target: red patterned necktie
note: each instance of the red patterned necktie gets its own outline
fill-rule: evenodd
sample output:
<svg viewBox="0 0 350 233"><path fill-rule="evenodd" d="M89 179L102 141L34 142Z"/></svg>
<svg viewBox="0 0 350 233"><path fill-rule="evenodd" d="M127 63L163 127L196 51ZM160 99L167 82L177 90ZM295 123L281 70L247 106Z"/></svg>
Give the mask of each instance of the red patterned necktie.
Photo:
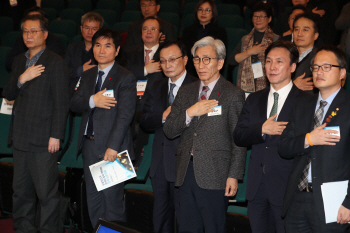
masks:
<svg viewBox="0 0 350 233"><path fill-rule="evenodd" d="M204 100L208 99L207 98L207 92L209 91L209 87L207 86L203 86L202 91L200 94L199 101Z"/></svg>
<svg viewBox="0 0 350 233"><path fill-rule="evenodd" d="M146 52L145 61L145 65L147 65L148 64L150 60L150 56L148 55L153 51L151 50L145 50Z"/></svg>

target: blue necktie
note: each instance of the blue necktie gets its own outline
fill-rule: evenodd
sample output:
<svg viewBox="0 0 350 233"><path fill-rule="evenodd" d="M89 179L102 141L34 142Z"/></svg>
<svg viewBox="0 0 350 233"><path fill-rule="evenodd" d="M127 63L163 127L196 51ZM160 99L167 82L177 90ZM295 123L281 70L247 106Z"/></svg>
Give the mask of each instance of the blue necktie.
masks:
<svg viewBox="0 0 350 233"><path fill-rule="evenodd" d="M93 135L93 115L95 108L93 108L90 113L89 117L88 122L87 132L86 133L89 137ZM104 72L99 70L98 79L95 86L95 94L100 91L102 83L102 77L104 74Z"/></svg>
<svg viewBox="0 0 350 233"><path fill-rule="evenodd" d="M172 83L170 83L170 88L168 102L170 107L174 101L174 97L175 99L173 92L174 87L175 89L176 84Z"/></svg>

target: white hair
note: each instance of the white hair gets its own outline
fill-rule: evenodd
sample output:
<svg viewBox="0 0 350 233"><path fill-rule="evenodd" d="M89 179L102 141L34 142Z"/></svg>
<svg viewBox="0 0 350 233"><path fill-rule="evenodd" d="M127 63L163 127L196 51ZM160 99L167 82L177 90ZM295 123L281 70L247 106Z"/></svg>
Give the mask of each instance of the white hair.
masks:
<svg viewBox="0 0 350 233"><path fill-rule="evenodd" d="M205 37L195 43L191 50L192 55L195 56L195 53L198 48L208 46L213 46L216 53L216 57L218 60L221 59L225 59L226 55L226 49L224 44L221 40L217 39L212 38L214 37L208 36L206 37Z"/></svg>

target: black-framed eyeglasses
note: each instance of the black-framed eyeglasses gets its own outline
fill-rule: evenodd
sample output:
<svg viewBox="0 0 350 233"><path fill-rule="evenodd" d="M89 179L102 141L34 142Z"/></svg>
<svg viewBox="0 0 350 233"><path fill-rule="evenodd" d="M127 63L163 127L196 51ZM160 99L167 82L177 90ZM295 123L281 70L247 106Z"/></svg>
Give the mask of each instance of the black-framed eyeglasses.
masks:
<svg viewBox="0 0 350 233"><path fill-rule="evenodd" d="M211 61L211 59L216 59L218 58L203 57L204 58L194 57L193 59L193 63L195 64L199 64L201 60L203 64L208 65Z"/></svg>
<svg viewBox="0 0 350 233"><path fill-rule="evenodd" d="M342 68L338 65L329 64L317 65L315 64L310 66L310 70L313 72L317 72L319 70L320 66L324 72L329 72L333 66L334 67Z"/></svg>
<svg viewBox="0 0 350 233"><path fill-rule="evenodd" d="M209 14L212 10L208 8L203 9L205 8L198 8L198 10L196 11L201 12L204 14Z"/></svg>
<svg viewBox="0 0 350 233"><path fill-rule="evenodd" d="M253 15L253 19L258 20L267 18L269 16L259 16Z"/></svg>
<svg viewBox="0 0 350 233"><path fill-rule="evenodd" d="M141 31L148 32L149 31L154 32L158 31L158 29L154 27L151 28L145 27L141 29L143 30Z"/></svg>
<svg viewBox="0 0 350 233"><path fill-rule="evenodd" d="M160 64L166 64L166 62L170 62L168 63L172 64L178 59L184 57L182 56L175 58L171 58L167 60L165 59L160 59Z"/></svg>
<svg viewBox="0 0 350 233"><path fill-rule="evenodd" d="M23 32L22 30L23 34L27 34L28 35L30 34L34 36L38 33L37 32L43 31L41 30L23 30Z"/></svg>

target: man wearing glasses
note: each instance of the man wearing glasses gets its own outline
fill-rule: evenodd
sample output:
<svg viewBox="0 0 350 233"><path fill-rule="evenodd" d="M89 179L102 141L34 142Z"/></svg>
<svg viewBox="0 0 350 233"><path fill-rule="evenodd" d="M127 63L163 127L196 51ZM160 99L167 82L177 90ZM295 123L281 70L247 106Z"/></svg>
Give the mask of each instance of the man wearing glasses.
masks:
<svg viewBox="0 0 350 233"><path fill-rule="evenodd" d="M175 205L174 201L175 189L175 158L176 151L180 138L178 137L172 140L168 139L163 132L163 125L171 111L171 106L181 86L198 80L187 73L186 66L188 59L184 45L179 41L173 42L165 42L160 51L160 63L163 71L166 77L155 81L152 87L146 91L148 92L143 114L139 124L146 132L155 133L152 154L152 161L150 169L150 175L152 182L152 186L155 197L153 213L153 218L154 232L174 232L174 223Z"/></svg>
<svg viewBox="0 0 350 233"><path fill-rule="evenodd" d="M349 119L350 113L350 96L341 86L346 76L346 58L344 53L333 45L326 45L317 49L315 57L311 61L311 69L315 86L319 89L319 95L308 96L297 101L292 111L289 122L281 137L279 149L279 153L283 158L290 159L294 158L294 163L285 194L282 216L285 216L286 232L290 232L345 233L350 219L350 189L348 183L350 179L350 158L349 154L350 146L350 123ZM340 203L332 217L336 218L336 222L326 224L323 195L321 188L323 183L346 181L344 188L346 194L340 198Z"/></svg>
<svg viewBox="0 0 350 233"><path fill-rule="evenodd" d="M148 17L153 17L157 18L161 26L164 30L162 36L159 41L160 42L175 40L176 36L174 32L174 26L170 23L156 16L160 9L160 0L140 0L140 4L141 12L144 18L130 24L128 31L128 35L123 49L125 53L136 48L142 48L143 42L142 44L140 29L143 23L143 20Z"/></svg>
<svg viewBox="0 0 350 233"><path fill-rule="evenodd" d="M48 35L48 20L40 15L26 16L22 21L21 28L23 32L23 40L28 49L27 53L22 53L15 58L10 79L4 88L3 94L9 100L15 100L12 116L11 129L9 135L9 141L13 146L14 171L13 186L13 212L14 228L19 232L59 232L58 225L59 202L57 157L61 142L64 138L66 122L69 106L69 90L68 68L64 60L58 55L46 48L45 40Z"/></svg>
<svg viewBox="0 0 350 233"><path fill-rule="evenodd" d="M246 148L236 146L233 140L233 132L244 103L244 92L231 84L222 77L219 72L223 68L226 50L222 41L209 37L205 37L196 42L192 48L193 61L200 80L196 82L181 87L173 104L163 127L165 135L171 139L180 136L180 142L176 154L176 177L175 184L178 188L179 207L177 213L179 232L225 232L225 219L228 202L228 197L236 194L238 186L238 180L243 178L246 154Z"/></svg>

